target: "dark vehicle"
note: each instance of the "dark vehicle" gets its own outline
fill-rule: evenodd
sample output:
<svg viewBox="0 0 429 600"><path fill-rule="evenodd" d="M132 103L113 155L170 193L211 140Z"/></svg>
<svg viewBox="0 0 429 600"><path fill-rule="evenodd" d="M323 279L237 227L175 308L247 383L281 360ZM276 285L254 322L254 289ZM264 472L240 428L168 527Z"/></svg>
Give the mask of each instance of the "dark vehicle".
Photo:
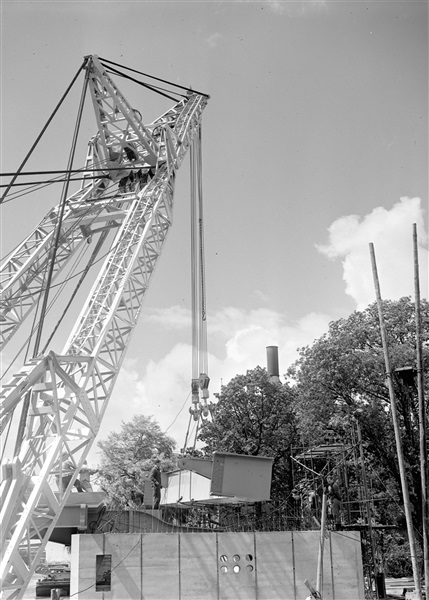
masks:
<svg viewBox="0 0 429 600"><path fill-rule="evenodd" d="M60 589L60 596L69 596L70 592L70 567L65 565L60 565L54 566L50 565L48 571L43 579L39 579L36 584L36 597L51 597L51 589Z"/></svg>

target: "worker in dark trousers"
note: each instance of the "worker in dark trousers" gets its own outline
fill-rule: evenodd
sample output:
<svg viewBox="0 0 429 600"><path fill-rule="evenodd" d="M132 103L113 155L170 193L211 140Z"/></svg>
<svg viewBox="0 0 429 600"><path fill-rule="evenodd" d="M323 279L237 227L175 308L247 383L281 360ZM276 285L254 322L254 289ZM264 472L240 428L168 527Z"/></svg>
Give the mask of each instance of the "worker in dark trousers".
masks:
<svg viewBox="0 0 429 600"><path fill-rule="evenodd" d="M336 530L342 530L341 522L341 518L342 498L338 480L328 477L328 500L330 504L332 520L333 520L333 524Z"/></svg>
<svg viewBox="0 0 429 600"><path fill-rule="evenodd" d="M150 473L150 480L152 487L153 492L153 496L152 509L158 509L159 507L161 496L161 487L162 489L161 480L160 459L156 458L154 461L154 465Z"/></svg>

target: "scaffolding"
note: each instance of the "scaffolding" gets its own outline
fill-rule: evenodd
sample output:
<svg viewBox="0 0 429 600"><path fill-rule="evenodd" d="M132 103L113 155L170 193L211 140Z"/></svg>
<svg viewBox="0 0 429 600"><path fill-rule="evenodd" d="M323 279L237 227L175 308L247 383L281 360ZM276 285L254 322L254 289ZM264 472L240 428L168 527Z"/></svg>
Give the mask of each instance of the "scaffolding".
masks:
<svg viewBox="0 0 429 600"><path fill-rule="evenodd" d="M366 588L368 598L384 598L385 594L383 549L384 543L384 534L386 530L397 529L397 526L376 522L382 503L391 501L392 497L388 495L375 497L372 478L367 477L359 421L351 428L348 443L343 443L332 430L327 431L321 444L315 446L305 445L293 448L292 461L293 487L292 494L297 521L300 529L311 529L321 525L322 517L322 500L324 489L327 494L327 528L333 530L357 530L361 532L363 562ZM339 519L335 519L329 481L337 482L341 497Z"/></svg>

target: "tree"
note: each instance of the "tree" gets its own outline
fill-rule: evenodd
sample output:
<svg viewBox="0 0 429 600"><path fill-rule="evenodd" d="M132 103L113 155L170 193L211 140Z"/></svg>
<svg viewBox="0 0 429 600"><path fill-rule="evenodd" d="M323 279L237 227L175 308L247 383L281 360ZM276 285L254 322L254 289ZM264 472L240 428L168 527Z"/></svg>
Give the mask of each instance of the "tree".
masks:
<svg viewBox="0 0 429 600"><path fill-rule="evenodd" d="M161 431L159 424L151 416L135 415L129 423L122 422L122 428L120 432L111 432L105 440L97 443L102 452L101 458L100 481L101 488L106 492L108 504L115 508L135 507L141 505L143 500L144 480L144 473L150 470L153 465L153 456L160 457L162 470L172 469L174 464L172 459L175 441Z"/></svg>
<svg viewBox="0 0 429 600"><path fill-rule="evenodd" d="M321 441L327 428L332 429L346 440L357 417L362 430L367 466L373 476L374 485L401 498L400 476L398 466L388 390L385 384L386 376L376 302L361 312L355 311L350 317L331 323L327 334L315 341L313 345L300 349L300 359L288 370L289 381L295 385L295 407L298 429L304 440L311 440L313 444ZM408 467L410 498L413 505L415 526L421 531L422 526L419 459L418 414L417 391L412 370L400 371L405 367L416 368L415 329L415 319L414 306L409 297L395 301L385 301L383 305L394 384L397 401L405 457ZM429 303L423 300L421 307L426 398L428 389L429 335Z"/></svg>
<svg viewBox="0 0 429 600"><path fill-rule="evenodd" d="M237 375L227 385L222 386L217 403L214 407L212 422L204 421L198 438L206 444L203 450L206 455L210 457L215 450L243 454L274 458L271 493L272 499L284 499L292 489L290 459L292 446L295 439L295 426L292 401L293 393L289 386L271 382L266 370L259 366L243 375Z"/></svg>

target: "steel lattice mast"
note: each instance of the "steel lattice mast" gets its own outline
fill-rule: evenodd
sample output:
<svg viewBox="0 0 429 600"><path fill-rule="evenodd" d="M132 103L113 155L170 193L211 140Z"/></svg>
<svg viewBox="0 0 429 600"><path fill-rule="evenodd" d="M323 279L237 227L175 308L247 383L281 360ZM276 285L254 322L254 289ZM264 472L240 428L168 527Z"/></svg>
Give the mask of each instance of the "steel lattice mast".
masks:
<svg viewBox="0 0 429 600"><path fill-rule="evenodd" d="M97 56L90 56L85 67L98 125L98 134L90 141L85 167L99 172L100 179L85 178L79 191L68 198L62 222L58 223L58 208L51 211L29 237L12 254L1 270L2 301L0 310L1 342L6 343L16 332L33 307L35 291L42 285L42 272L50 259L50 243L57 226L61 227L60 243L53 267L53 277L57 277L78 248L96 232L105 237L112 228L117 230L111 249L101 269L87 301L61 354L51 351L28 362L1 391L0 417L3 429L11 419L14 410L26 396L29 400L26 431L19 455L2 466L1 503L1 572L3 592L7 598L22 598L99 428L141 309L142 302L172 220L173 196L175 174L189 148L199 143L202 112L209 96L192 92L150 125L143 125L139 113L130 106L107 73ZM65 491L57 491L56 479L61 476L63 459L66 454L76 465L75 474Z"/></svg>

